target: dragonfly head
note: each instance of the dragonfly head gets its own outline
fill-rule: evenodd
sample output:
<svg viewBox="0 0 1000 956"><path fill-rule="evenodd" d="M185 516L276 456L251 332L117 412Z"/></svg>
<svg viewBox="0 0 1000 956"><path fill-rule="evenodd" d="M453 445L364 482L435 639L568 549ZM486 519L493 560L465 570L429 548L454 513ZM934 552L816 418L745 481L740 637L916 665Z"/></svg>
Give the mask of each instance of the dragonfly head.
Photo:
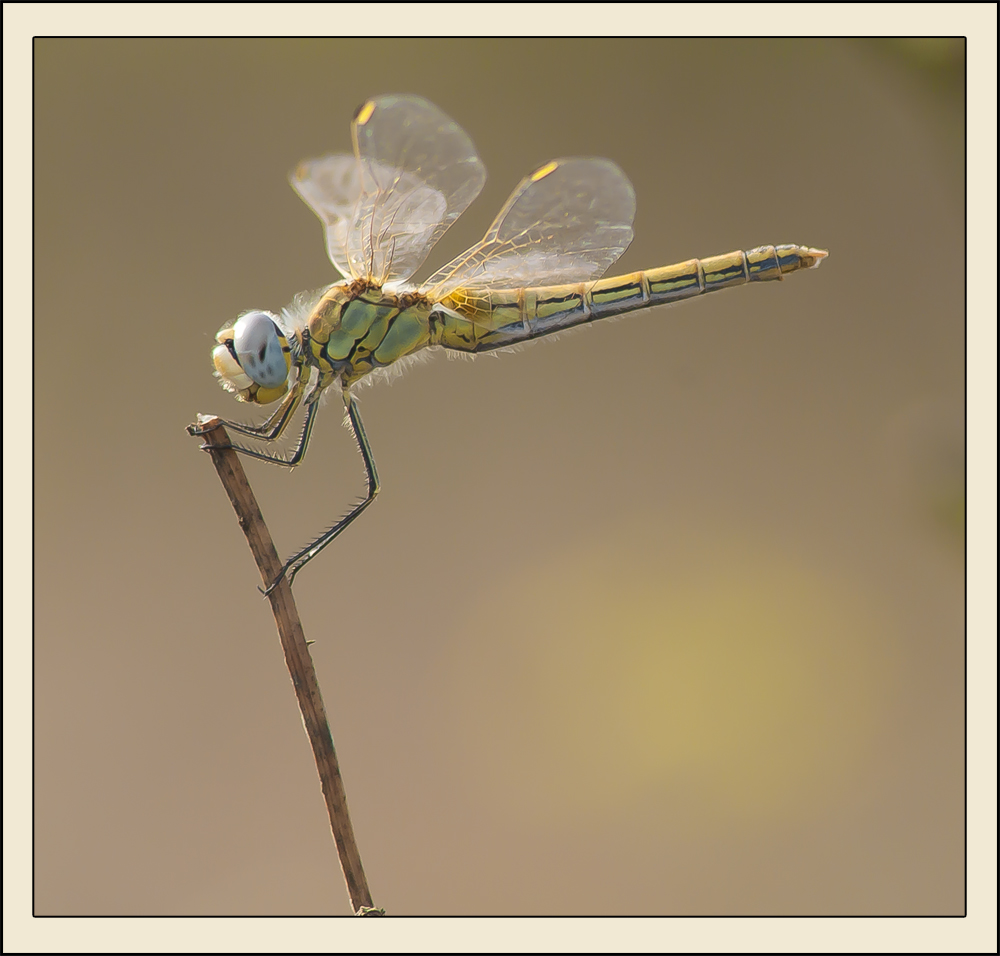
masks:
<svg viewBox="0 0 1000 956"><path fill-rule="evenodd" d="M226 389L235 393L240 400L264 405L276 401L288 391L288 379L292 363L290 346L274 315L270 312L254 310L242 314L234 324L221 330L216 337L218 344L213 351L213 361L217 376Z"/></svg>

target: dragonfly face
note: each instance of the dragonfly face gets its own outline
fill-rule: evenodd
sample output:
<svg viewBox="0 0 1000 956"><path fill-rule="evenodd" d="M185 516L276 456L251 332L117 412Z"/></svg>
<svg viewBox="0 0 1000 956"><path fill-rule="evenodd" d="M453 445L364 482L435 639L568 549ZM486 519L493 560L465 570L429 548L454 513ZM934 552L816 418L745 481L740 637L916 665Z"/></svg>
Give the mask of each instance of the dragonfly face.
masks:
<svg viewBox="0 0 1000 956"><path fill-rule="evenodd" d="M224 329L217 335L218 346L213 350L213 362L219 379L227 389L236 393L241 400L262 404L271 404L287 392L289 375L292 366L290 346L274 314L262 311L252 311L243 314L232 327Z"/></svg>
<svg viewBox="0 0 1000 956"><path fill-rule="evenodd" d="M240 400L263 405L284 399L268 421L258 426L228 423L233 430L269 443L278 439L300 405L307 407L304 429L293 453L288 458L239 446L245 455L283 464L299 464L307 447L319 395L334 384L340 390L368 471L369 495L353 512L284 565L289 578L331 541L370 504L378 490L378 477L350 388L364 377L387 369L426 347L478 352L508 347L606 317L752 282L779 279L792 272L817 266L828 253L799 245L765 246L613 278L601 278L630 244L636 197L624 172L611 160L580 157L552 160L521 181L480 241L417 286L410 281L440 238L480 192L487 174L468 135L438 108L416 96L383 96L368 101L356 112L352 125L353 153L305 161L291 173L291 185L324 224L328 257L343 278L318 294L299 296L279 314L249 311L219 333L212 358L218 377Z"/></svg>

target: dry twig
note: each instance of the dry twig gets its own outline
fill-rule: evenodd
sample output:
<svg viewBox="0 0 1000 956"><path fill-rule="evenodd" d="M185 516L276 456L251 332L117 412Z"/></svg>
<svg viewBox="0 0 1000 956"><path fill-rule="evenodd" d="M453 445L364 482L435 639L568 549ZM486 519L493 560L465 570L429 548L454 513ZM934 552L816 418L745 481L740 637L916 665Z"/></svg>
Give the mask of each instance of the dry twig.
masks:
<svg viewBox="0 0 1000 956"><path fill-rule="evenodd" d="M374 915L384 912L374 908L349 816L344 786L314 667L288 581L284 577L268 596L276 623L284 655L316 762L332 829L353 910L357 915ZM282 565L238 456L231 446L227 432L218 418L199 418L199 423L188 427L189 433L203 437L217 471L238 517L265 586L275 580Z"/></svg>

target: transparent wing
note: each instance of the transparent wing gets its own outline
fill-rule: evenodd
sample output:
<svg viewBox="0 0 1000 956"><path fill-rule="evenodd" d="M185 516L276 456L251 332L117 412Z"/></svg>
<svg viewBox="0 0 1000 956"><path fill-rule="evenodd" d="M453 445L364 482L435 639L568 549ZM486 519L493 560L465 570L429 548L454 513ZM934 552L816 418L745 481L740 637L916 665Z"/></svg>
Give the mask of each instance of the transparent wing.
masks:
<svg viewBox="0 0 1000 956"><path fill-rule="evenodd" d="M358 159L353 155L330 155L323 158L303 161L289 176L291 184L298 194L325 224L327 251L332 262L345 278L358 278L361 274L354 273L348 250L348 237L361 194L361 177Z"/></svg>
<svg viewBox="0 0 1000 956"><path fill-rule="evenodd" d="M420 97L389 95L369 100L357 111L352 126L355 158L336 155L304 163L292 174L292 185L327 225L327 246L331 260L346 277L369 279L377 283L408 280L424 261L429 251L478 194L485 180L485 170L468 135L439 109Z"/></svg>
<svg viewBox="0 0 1000 956"><path fill-rule="evenodd" d="M610 160L594 158L571 158L552 161L522 181L503 207L482 241L441 269L424 284L421 290L433 298L442 298L457 288L516 288L586 281L602 276L631 243L635 201L633 188L622 170Z"/></svg>

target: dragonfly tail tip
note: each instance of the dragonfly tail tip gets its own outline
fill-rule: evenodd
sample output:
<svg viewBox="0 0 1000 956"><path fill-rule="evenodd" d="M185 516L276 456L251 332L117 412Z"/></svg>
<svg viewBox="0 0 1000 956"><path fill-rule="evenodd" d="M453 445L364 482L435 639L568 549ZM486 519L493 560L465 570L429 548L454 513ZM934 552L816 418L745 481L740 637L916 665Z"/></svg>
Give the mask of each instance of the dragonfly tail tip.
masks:
<svg viewBox="0 0 1000 956"><path fill-rule="evenodd" d="M811 248L807 248L802 258L807 262L806 267L812 269L817 268L821 263L830 253L826 250Z"/></svg>

